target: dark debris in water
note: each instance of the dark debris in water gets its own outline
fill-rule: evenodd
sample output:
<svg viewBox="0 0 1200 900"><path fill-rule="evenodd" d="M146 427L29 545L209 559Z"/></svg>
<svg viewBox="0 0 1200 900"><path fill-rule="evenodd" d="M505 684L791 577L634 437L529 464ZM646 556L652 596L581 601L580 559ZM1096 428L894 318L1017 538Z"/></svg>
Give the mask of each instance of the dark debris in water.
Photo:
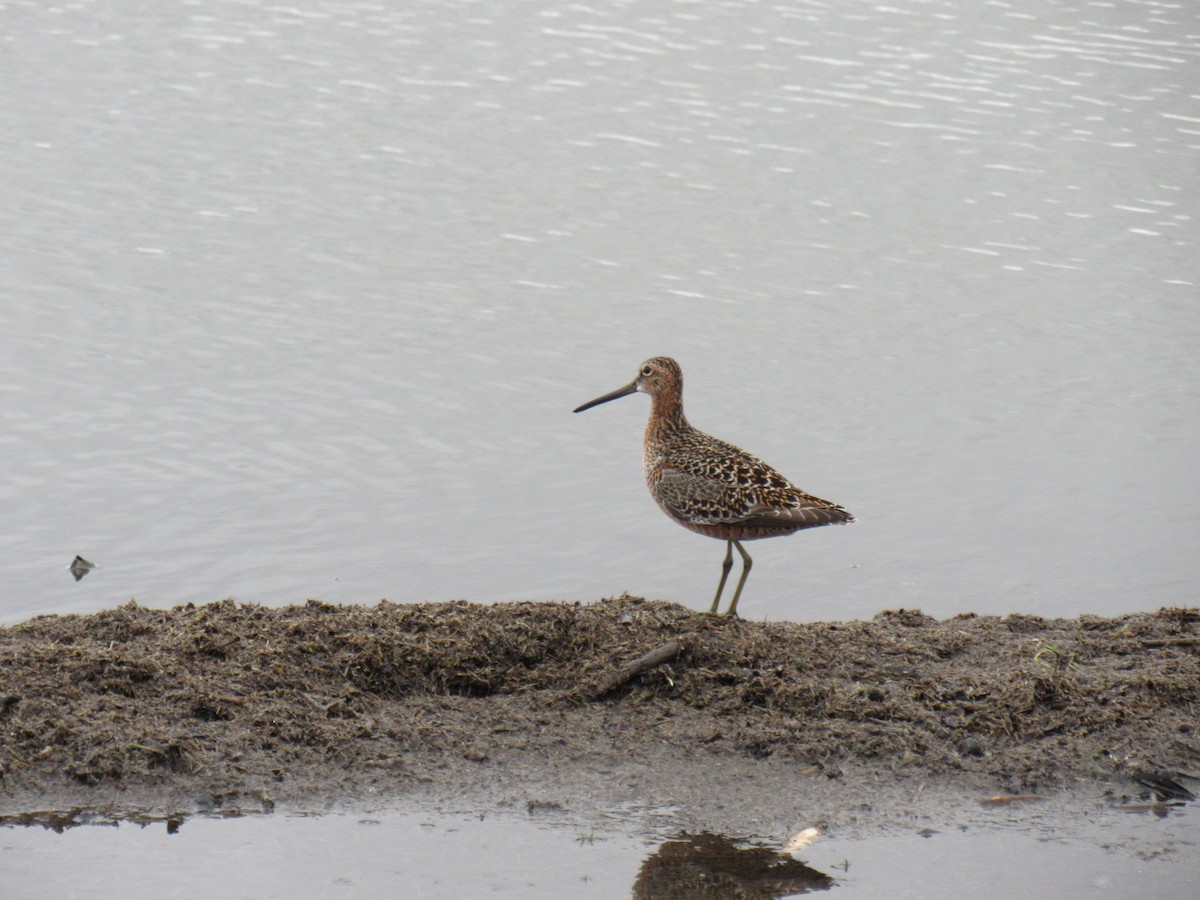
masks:
<svg viewBox="0 0 1200 900"><path fill-rule="evenodd" d="M96 566L82 557L77 555L68 568L77 583Z"/></svg>
<svg viewBox="0 0 1200 900"><path fill-rule="evenodd" d="M869 621L825 623L752 622L705 615L677 605L624 596L595 603L448 603L335 606L318 602L276 609L231 601L159 611L134 604L88 616L44 616L0 630L0 787L29 794L72 785L196 793L215 784L235 791L285 787L314 793L426 779L457 765L480 771L531 759L573 761L602 750L632 759L648 745L677 747L682 756L794 759L797 772L872 769L890 777L984 775L1000 790L1022 794L1052 786L1129 780L1131 771L1187 771L1200 761L1196 711L1200 698L1200 615L1189 609L1071 620L963 615L940 622L915 611L884 612Z"/></svg>

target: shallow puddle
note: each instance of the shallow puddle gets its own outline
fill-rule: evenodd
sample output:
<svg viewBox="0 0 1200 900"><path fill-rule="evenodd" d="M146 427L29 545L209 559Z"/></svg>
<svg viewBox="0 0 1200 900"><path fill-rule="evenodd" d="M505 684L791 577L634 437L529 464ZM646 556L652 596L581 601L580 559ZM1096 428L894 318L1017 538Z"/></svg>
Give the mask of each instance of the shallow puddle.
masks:
<svg viewBox="0 0 1200 900"><path fill-rule="evenodd" d="M792 857L759 843L706 833L686 834L668 827L669 811L615 812L607 823L583 826L552 810L479 814L398 808L366 814L279 813L235 818L203 817L133 821L66 815L29 826L9 824L0 833L0 878L6 898L123 896L131 898L254 897L646 897L729 896L733 886L771 890L760 896L790 896L827 889L840 897L950 897L1005 898L1019 895L1192 898L1200 891L1196 847L1200 840L1200 817L1193 806L1132 813L1105 811L1058 828L1006 829L953 826L944 831L929 828L864 837L822 836Z"/></svg>

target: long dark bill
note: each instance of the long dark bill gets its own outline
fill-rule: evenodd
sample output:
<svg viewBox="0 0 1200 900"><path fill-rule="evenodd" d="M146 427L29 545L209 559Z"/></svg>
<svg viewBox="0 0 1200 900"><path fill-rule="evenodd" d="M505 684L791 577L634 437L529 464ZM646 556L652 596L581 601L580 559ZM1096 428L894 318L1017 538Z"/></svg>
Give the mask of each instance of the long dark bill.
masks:
<svg viewBox="0 0 1200 900"><path fill-rule="evenodd" d="M573 412L578 413L599 405L619 398L628 395L637 391L637 381L635 380L627 385L584 404L573 410Z"/></svg>

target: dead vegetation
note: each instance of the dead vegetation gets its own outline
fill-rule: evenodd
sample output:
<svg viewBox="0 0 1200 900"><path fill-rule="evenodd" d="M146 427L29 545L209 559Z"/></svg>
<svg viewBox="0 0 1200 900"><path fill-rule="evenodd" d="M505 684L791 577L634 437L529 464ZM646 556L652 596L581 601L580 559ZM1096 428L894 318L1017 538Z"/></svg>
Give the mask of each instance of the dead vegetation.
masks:
<svg viewBox="0 0 1200 900"><path fill-rule="evenodd" d="M647 744L668 744L684 754L784 757L831 775L849 766L923 775L982 774L1015 791L1114 778L1130 767L1189 769L1200 762L1197 710L1200 693L1200 611L1181 608L1109 619L1045 620L1033 616L930 618L914 611L884 612L871 621L840 623L759 623L708 616L675 605L625 596L592 604L393 604L270 608L232 601L156 611L132 604L90 616L45 616L0 631L0 785L25 795L68 785L256 790L289 783L299 790L353 790L367 781L398 786L449 765L509 765L526 758L579 760L599 746L633 756Z"/></svg>

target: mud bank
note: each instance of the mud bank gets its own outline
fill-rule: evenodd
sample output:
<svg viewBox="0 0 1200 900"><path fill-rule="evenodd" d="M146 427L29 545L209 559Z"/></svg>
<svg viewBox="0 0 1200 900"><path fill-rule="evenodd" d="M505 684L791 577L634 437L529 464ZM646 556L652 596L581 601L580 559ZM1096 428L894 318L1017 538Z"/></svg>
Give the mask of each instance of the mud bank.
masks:
<svg viewBox="0 0 1200 900"><path fill-rule="evenodd" d="M939 622L916 611L885 612L870 621L804 624L731 620L626 595L592 604L381 604L365 607L322 604L272 608L230 601L158 611L131 604L90 616L46 616L0 630L0 811L73 807L172 810L332 803L413 795L471 795L550 810L564 804L657 804L688 808L708 826L761 831L788 817L847 817L929 785L988 794L1053 795L1067 790L1135 797L1138 775L1161 770L1189 773L1200 766L1200 610L1170 609L1115 618L957 617Z"/></svg>

